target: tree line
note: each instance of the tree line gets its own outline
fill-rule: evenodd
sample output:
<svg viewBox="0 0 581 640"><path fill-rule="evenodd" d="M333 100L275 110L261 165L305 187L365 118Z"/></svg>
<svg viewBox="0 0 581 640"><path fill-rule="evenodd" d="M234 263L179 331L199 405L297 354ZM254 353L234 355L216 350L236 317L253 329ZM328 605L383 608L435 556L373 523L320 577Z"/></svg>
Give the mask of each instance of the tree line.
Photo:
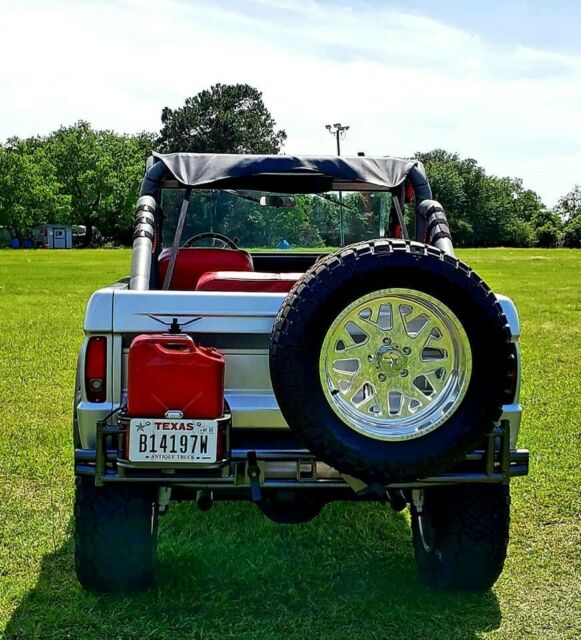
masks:
<svg viewBox="0 0 581 640"><path fill-rule="evenodd" d="M94 226L113 244L125 245L131 243L133 211L147 158L153 149L164 152L185 151L226 153L280 153L286 139L286 132L277 126L257 89L245 84L227 85L218 84L191 97L179 108L164 107L161 112L162 127L158 133L121 134L108 130L95 130L85 121L62 127L48 135L28 138L10 138L0 145L0 224L14 237L25 239L31 226L46 223L86 226L85 245L92 245ZM476 161L444 150L427 151L414 155L425 164L434 196L446 209L456 246L581 247L581 184L562 197L554 209L548 209L534 191L524 188L521 179L489 175ZM256 207L245 207L246 216L237 221L241 235L250 226L260 231L266 244L284 238L297 245L321 243L321 225L336 227L337 207L320 201L316 207L299 198L297 208L258 215ZM382 205L378 199L373 202L354 196L350 204L350 235L355 239L375 232L376 223L370 224L374 215L379 216Z"/></svg>

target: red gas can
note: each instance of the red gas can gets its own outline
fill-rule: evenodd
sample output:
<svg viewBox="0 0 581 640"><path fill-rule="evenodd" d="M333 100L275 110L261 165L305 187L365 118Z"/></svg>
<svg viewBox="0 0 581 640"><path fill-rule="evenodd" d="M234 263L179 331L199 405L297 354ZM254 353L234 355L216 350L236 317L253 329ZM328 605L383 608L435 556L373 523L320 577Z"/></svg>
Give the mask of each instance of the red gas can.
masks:
<svg viewBox="0 0 581 640"><path fill-rule="evenodd" d="M128 415L138 417L163 417L168 410L180 410L185 418L214 419L224 415L224 372L225 364L222 355L215 349L197 346L191 337L185 334L155 334L137 336L130 346L128 360Z"/></svg>

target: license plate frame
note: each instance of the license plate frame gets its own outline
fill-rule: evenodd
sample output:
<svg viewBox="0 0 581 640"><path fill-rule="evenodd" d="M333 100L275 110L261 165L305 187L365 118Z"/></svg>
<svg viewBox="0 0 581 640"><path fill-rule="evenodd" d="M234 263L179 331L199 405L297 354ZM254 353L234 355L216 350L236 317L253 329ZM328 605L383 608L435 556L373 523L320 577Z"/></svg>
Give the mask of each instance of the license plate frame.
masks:
<svg viewBox="0 0 581 640"><path fill-rule="evenodd" d="M220 420L195 419L130 418L126 433L127 441L127 458L129 462L141 464L184 465L199 464L203 465L217 463L220 437Z"/></svg>

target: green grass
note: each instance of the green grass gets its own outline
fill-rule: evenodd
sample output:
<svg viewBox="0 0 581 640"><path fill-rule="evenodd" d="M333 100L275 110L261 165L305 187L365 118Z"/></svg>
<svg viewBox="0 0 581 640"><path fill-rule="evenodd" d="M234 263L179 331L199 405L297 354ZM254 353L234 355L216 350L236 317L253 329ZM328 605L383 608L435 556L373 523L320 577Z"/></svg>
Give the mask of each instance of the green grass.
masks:
<svg viewBox="0 0 581 640"><path fill-rule="evenodd" d="M511 296L518 304L523 326L524 381L521 398L526 410L519 443L532 451L531 476L514 481L512 537L505 571L493 591L483 595L436 594L423 589L416 578L407 517L379 505L332 504L313 523L287 528L271 524L250 504L222 504L203 514L190 504L177 506L162 520L160 535L160 585L155 592L129 598L84 594L74 578L71 533L72 479L70 413L76 353L81 341L84 308L91 291L128 273L129 251L0 252L0 631L6 639L203 638L351 638L468 639L575 638L580 636L579 445L581 402L581 251L504 250L462 250L461 255L496 290Z"/></svg>

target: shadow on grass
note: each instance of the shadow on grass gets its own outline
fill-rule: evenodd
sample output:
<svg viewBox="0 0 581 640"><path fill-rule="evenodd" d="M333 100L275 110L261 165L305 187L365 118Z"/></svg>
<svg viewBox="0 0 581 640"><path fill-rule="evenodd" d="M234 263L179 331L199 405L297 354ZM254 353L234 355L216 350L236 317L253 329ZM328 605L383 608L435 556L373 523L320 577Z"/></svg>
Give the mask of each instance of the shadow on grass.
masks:
<svg viewBox="0 0 581 640"><path fill-rule="evenodd" d="M285 527L268 522L251 504L220 504L207 513L199 513L193 504L175 505L160 525L159 562L159 583L156 589L146 594L120 596L87 594L79 587L74 576L73 545L71 536L60 549L44 558L37 582L16 609L3 636L8 640L33 638L52 639L157 638L169 640L185 638L358 638L469 639L500 626L500 611L494 594L443 594L427 590L417 579L406 518L378 504L330 504L317 519L306 525Z"/></svg>

